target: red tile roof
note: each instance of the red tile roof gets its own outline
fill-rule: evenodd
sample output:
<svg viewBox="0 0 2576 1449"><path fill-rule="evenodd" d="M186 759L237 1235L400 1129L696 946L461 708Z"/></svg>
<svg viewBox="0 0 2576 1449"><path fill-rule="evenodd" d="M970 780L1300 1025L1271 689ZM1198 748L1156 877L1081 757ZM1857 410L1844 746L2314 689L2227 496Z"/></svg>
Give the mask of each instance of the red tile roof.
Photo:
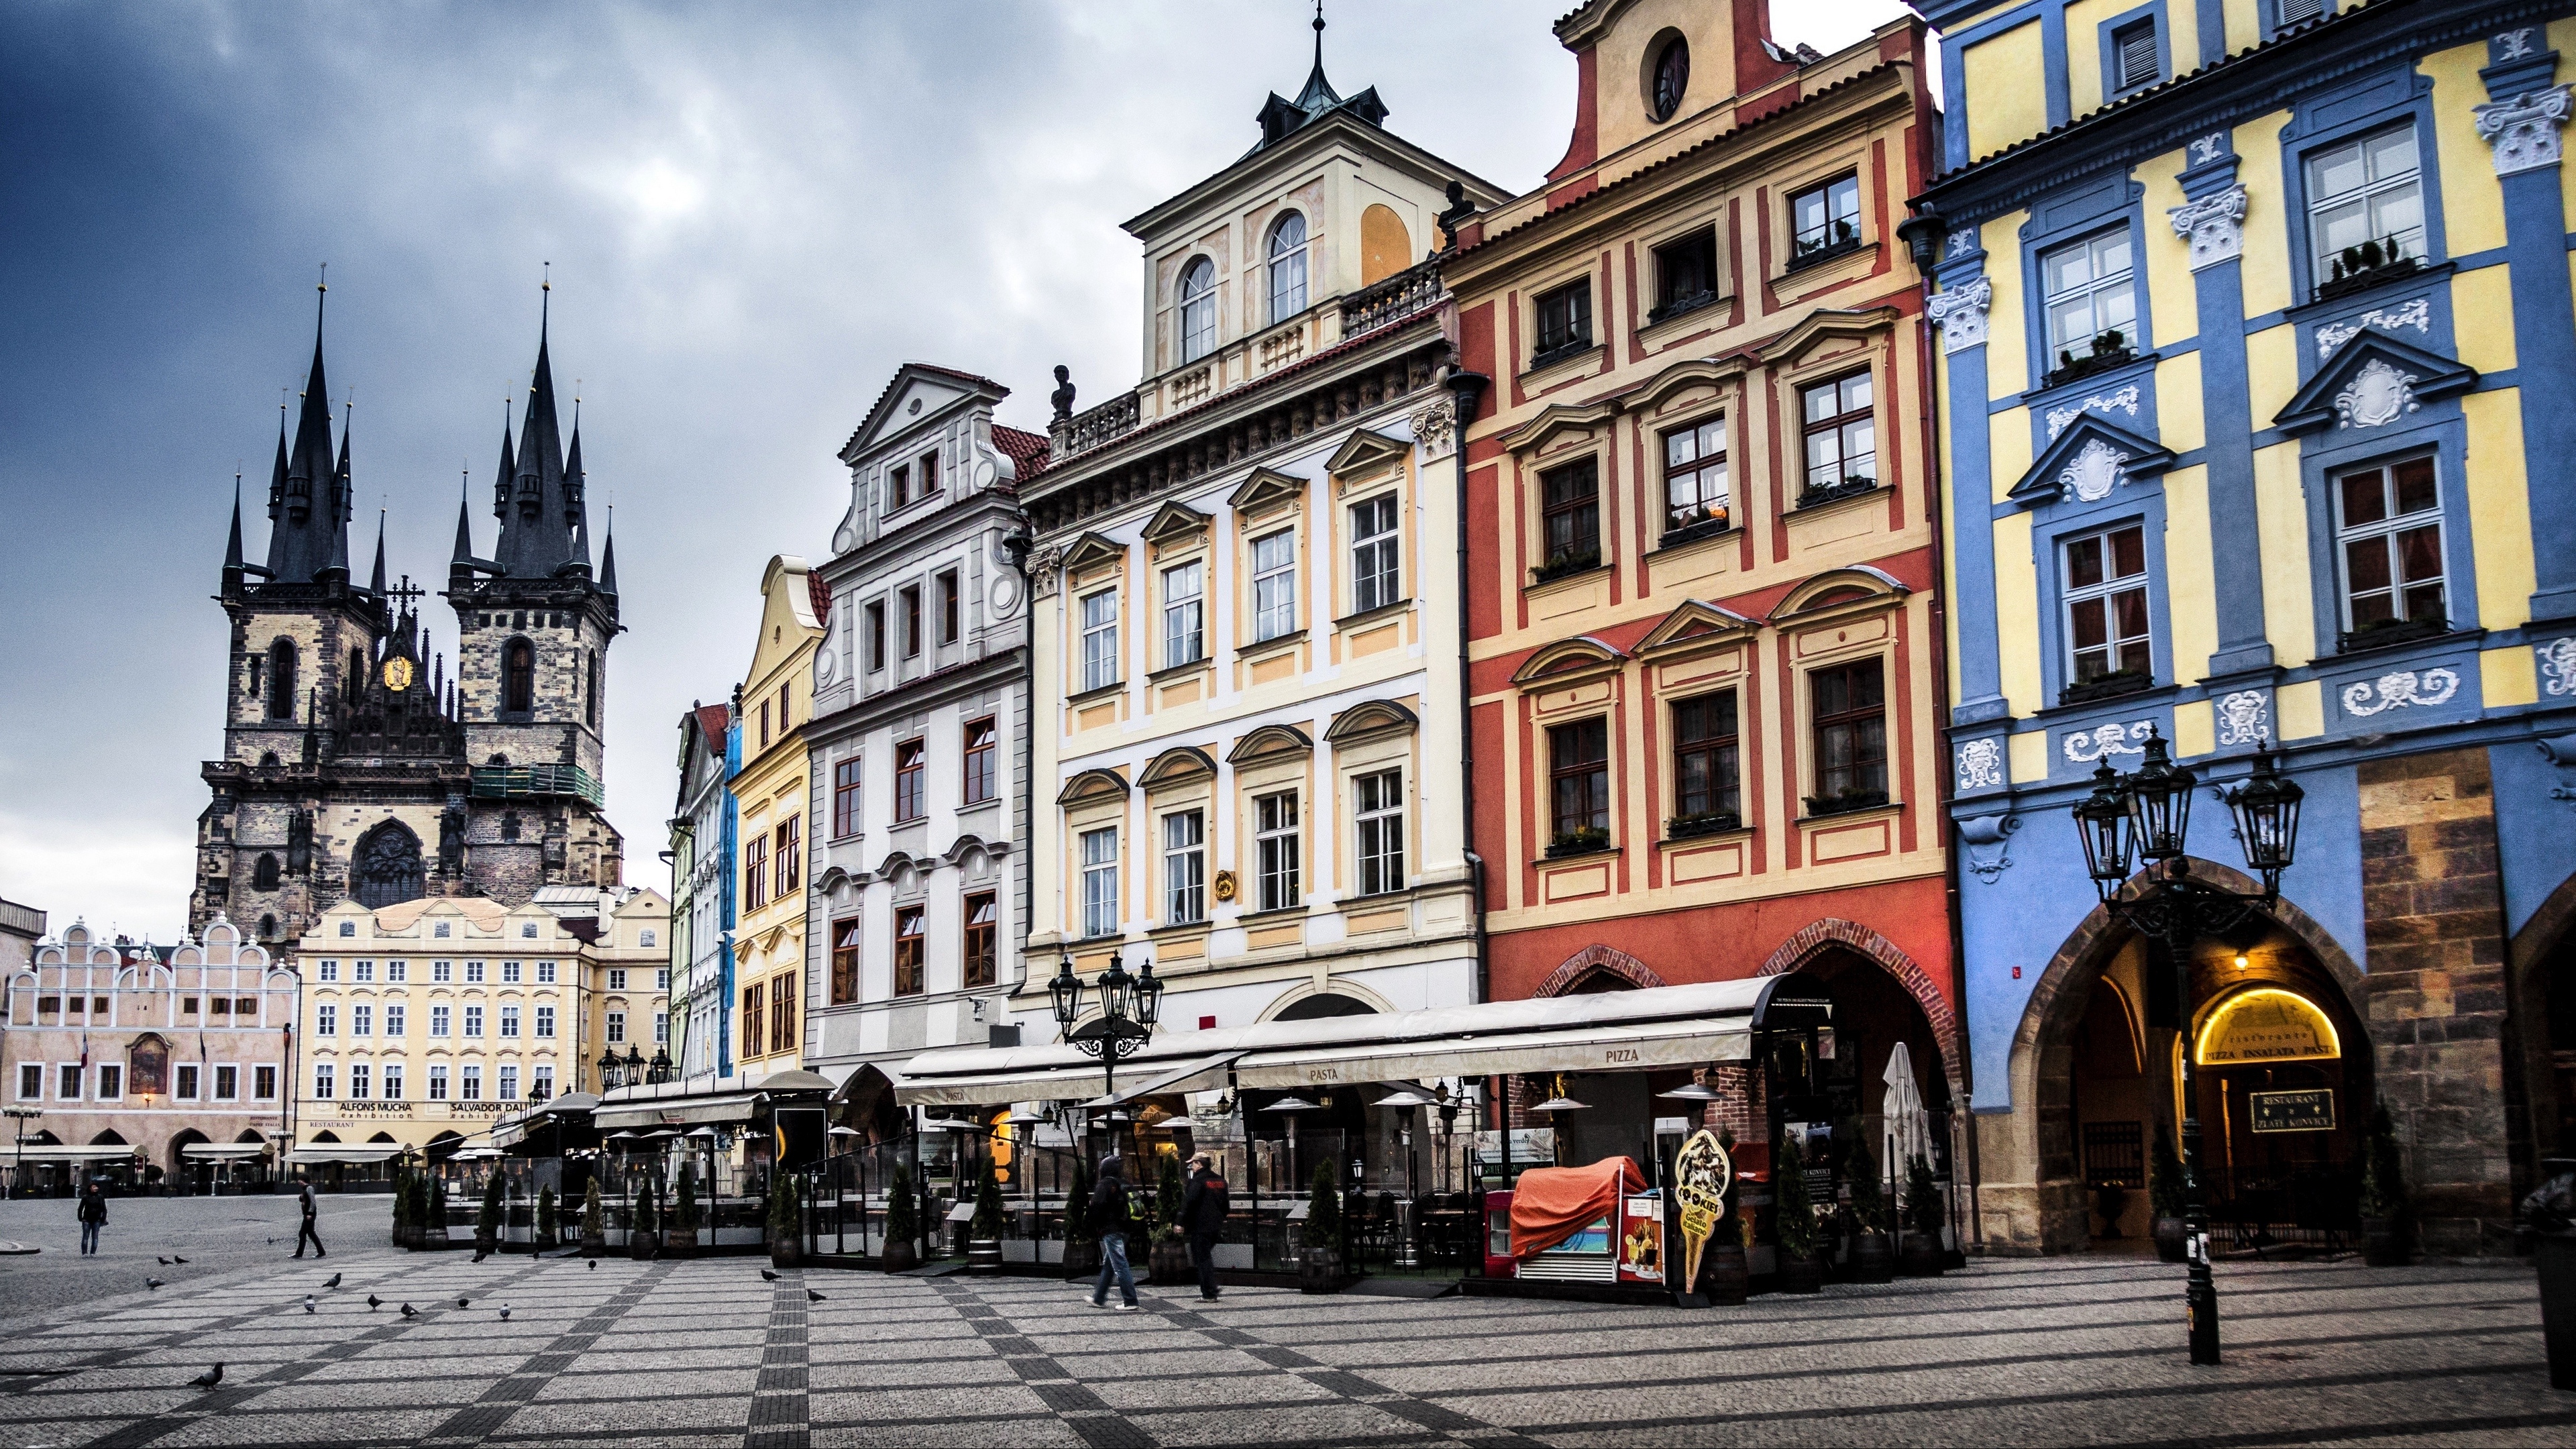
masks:
<svg viewBox="0 0 2576 1449"><path fill-rule="evenodd" d="M711 751L721 758L725 748L725 737L729 724L729 708L725 704L699 706L695 711L697 721Z"/></svg>
<svg viewBox="0 0 2576 1449"><path fill-rule="evenodd" d="M826 581L819 572L809 570L807 577L810 604L817 621L828 621L831 609L831 591Z"/></svg>
<svg viewBox="0 0 2576 1449"><path fill-rule="evenodd" d="M991 428L994 445L1013 460L1018 482L1023 485L1046 469L1051 461L1051 443L1047 436L997 424Z"/></svg>

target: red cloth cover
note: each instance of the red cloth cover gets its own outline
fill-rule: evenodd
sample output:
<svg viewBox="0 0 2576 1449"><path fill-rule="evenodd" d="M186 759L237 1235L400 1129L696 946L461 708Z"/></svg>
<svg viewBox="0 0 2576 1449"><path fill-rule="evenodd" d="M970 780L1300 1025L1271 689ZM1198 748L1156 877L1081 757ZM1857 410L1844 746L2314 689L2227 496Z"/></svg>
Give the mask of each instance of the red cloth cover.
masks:
<svg viewBox="0 0 2576 1449"><path fill-rule="evenodd" d="M1511 1255L1517 1259L1558 1246L1594 1222L1609 1217L1615 1237L1621 1193L1647 1186L1637 1163L1623 1155L1580 1167L1524 1170L1514 1184L1511 1212Z"/></svg>

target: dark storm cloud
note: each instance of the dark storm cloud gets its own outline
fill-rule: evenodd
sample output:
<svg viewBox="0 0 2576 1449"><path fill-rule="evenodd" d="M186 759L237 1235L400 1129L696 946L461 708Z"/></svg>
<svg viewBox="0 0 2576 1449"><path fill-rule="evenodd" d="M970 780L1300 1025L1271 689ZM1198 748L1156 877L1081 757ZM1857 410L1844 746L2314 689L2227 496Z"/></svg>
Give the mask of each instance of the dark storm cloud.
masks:
<svg viewBox="0 0 2576 1449"><path fill-rule="evenodd" d="M366 569L379 503L391 510L393 571L442 582L461 478L487 500L505 397L523 393L537 337L539 264L550 262L558 385L580 384L593 503L614 502L627 634L610 657L609 806L629 840L630 879L658 886L679 711L724 696L745 666L761 565L771 553L820 554L847 487L834 453L895 364L918 357L981 370L1018 388L1004 418L1041 427L1050 364L1067 362L1091 402L1135 381L1139 255L1116 223L1240 155L1264 94L1298 89L1310 58L1305 6L1268 0L1133 3L693 6L23 4L0 9L0 318L11 344L0 360L0 493L10 565L0 571L0 895L168 939L182 923L202 760L217 751L226 631L213 592L235 467L247 472L253 554L281 390L299 386L311 346L314 264L330 262L328 353L335 405L355 397L356 567ZM1378 85L1400 134L1501 185L1529 187L1564 150L1574 72L1547 25L1572 0L1332 4L1326 66L1344 92ZM1782 34L1830 48L1894 12L1883 0L1781 10ZM494 530L487 503L472 514L483 547Z"/></svg>

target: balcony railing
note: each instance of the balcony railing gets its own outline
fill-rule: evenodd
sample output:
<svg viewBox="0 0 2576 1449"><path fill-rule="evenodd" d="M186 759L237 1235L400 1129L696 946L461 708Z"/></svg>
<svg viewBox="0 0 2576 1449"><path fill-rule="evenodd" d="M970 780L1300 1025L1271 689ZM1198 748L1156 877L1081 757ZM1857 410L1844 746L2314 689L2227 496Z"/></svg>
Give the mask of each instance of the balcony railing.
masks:
<svg viewBox="0 0 2576 1449"><path fill-rule="evenodd" d="M1139 423L1140 407L1138 393L1132 390L1074 416L1054 429L1055 455L1057 461L1105 444L1134 429Z"/></svg>
<svg viewBox="0 0 2576 1449"><path fill-rule="evenodd" d="M1348 338L1417 313L1442 302L1446 295L1436 258L1385 278L1341 299L1341 334Z"/></svg>
<svg viewBox="0 0 2576 1449"><path fill-rule="evenodd" d="M564 765L524 767L476 767L472 772L468 790L474 798L493 799L572 796L604 809L604 793L600 783L579 767Z"/></svg>

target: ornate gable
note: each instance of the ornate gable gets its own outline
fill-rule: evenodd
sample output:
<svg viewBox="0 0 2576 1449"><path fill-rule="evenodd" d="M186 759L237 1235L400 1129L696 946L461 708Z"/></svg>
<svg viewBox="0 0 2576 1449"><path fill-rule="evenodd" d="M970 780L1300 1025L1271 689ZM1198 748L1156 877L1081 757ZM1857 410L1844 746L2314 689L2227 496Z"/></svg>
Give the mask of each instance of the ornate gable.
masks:
<svg viewBox="0 0 2576 1449"><path fill-rule="evenodd" d="M1123 563L1126 556L1126 547L1095 532L1085 532L1068 548L1062 561L1062 566L1069 576L1106 563Z"/></svg>
<svg viewBox="0 0 2576 1449"><path fill-rule="evenodd" d="M1079 772L1063 787L1057 798L1058 805L1069 805L1091 800L1104 799L1127 795L1130 789L1127 781L1112 770L1095 768Z"/></svg>
<svg viewBox="0 0 2576 1449"><path fill-rule="evenodd" d="M1269 724L1255 728L1243 737L1227 755L1227 763L1240 764L1277 754L1311 752L1312 740L1305 732L1293 726L1281 724Z"/></svg>
<svg viewBox="0 0 2576 1449"><path fill-rule="evenodd" d="M1210 522L1209 516L1191 509L1177 502L1167 502L1158 509L1144 527L1141 536L1148 543L1159 544L1175 541L1205 533Z"/></svg>
<svg viewBox="0 0 2576 1449"><path fill-rule="evenodd" d="M1760 622L1730 610L1695 599L1686 599L1637 643L1635 652L1640 655L1663 651L1675 651L1708 642L1732 639L1751 634L1760 628Z"/></svg>
<svg viewBox="0 0 2576 1449"><path fill-rule="evenodd" d="M1255 513L1302 498L1308 480L1291 476L1266 467L1254 469L1250 476L1228 499L1229 506L1242 513Z"/></svg>
<svg viewBox="0 0 2576 1449"><path fill-rule="evenodd" d="M1336 476L1365 471L1401 459L1407 450L1406 443L1367 429L1355 429L1325 464L1327 473Z"/></svg>
<svg viewBox="0 0 2576 1449"><path fill-rule="evenodd" d="M2158 474L2172 466L2175 455L2157 443L2120 426L2098 413L2088 412L2071 423L2043 451L2006 496L2030 508L2053 501L2097 502L2128 481Z"/></svg>
<svg viewBox="0 0 2576 1449"><path fill-rule="evenodd" d="M1892 305L1865 310L1819 309L1761 351L1766 362L1795 364L1816 347L1830 340L1865 340L1889 330L1900 315Z"/></svg>
<svg viewBox="0 0 2576 1449"><path fill-rule="evenodd" d="M1138 784L1149 787L1158 786L1202 775L1212 775L1216 769L1216 761L1203 749L1192 746L1180 746L1165 751L1153 759L1138 775Z"/></svg>
<svg viewBox="0 0 2576 1449"><path fill-rule="evenodd" d="M1410 733L1419 728L1419 720L1413 711L1396 702L1371 700L1354 705L1335 716L1324 732L1326 741L1338 744L1399 733Z"/></svg>
<svg viewBox="0 0 2576 1449"><path fill-rule="evenodd" d="M1593 636L1579 636L1545 645L1534 651L1512 677L1512 682L1525 686L1543 682L1552 685L1566 678L1614 669L1628 657L1624 652Z"/></svg>
<svg viewBox="0 0 2576 1449"><path fill-rule="evenodd" d="M1611 399L1578 406L1551 404L1535 418L1504 436L1501 441L1505 449L1516 454L1533 453L1541 449L1562 432L1579 429L1588 439L1606 428L1618 412L1618 404Z"/></svg>
<svg viewBox="0 0 2576 1449"><path fill-rule="evenodd" d="M2274 423L2288 433L2301 434L2330 428L2366 430L2395 422L2427 403L2463 393L2475 385L2479 374L2471 367L2372 331L2345 343L2274 418Z"/></svg>

